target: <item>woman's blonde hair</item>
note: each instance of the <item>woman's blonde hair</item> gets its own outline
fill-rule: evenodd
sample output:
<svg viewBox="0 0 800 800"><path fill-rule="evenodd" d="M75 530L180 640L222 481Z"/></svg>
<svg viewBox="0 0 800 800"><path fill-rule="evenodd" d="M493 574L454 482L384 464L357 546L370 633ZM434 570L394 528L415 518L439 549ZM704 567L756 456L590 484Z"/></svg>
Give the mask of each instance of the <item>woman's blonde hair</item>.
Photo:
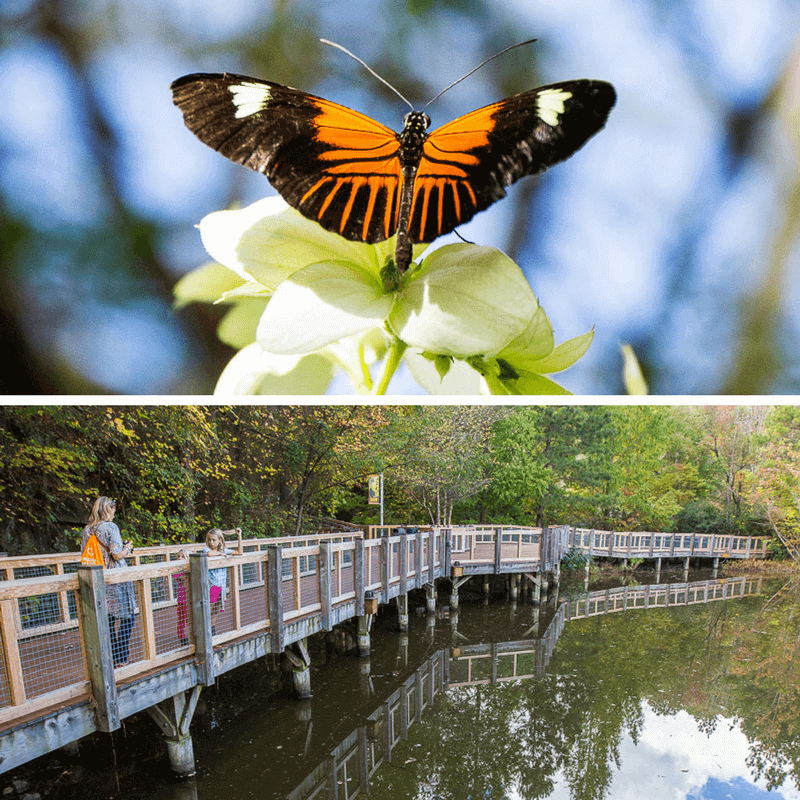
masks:
<svg viewBox="0 0 800 800"><path fill-rule="evenodd" d="M214 528L209 530L206 536L206 547L213 549L218 549L225 550L225 543L224 534L222 530L218 528ZM211 543L213 539L218 536L221 543L221 548L212 547Z"/></svg>
<svg viewBox="0 0 800 800"><path fill-rule="evenodd" d="M115 501L105 496L99 496L94 503L89 518L89 525L94 526L100 522L112 520L116 509L116 505Z"/></svg>

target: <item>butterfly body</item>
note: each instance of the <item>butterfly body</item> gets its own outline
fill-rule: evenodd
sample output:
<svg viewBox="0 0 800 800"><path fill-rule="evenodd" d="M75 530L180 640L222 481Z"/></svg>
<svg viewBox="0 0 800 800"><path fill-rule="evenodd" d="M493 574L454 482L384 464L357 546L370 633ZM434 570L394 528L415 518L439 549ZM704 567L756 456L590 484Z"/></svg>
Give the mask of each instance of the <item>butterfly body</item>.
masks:
<svg viewBox="0 0 800 800"><path fill-rule="evenodd" d="M603 127L616 98L613 87L604 81L581 80L559 83L516 95L467 114L429 133L430 119L424 111L409 111L399 133L356 111L290 87L240 75L203 73L184 76L172 83L173 101L183 111L185 123L202 141L235 162L263 173L289 205L326 228L351 240L376 243L397 234L395 261L402 272L410 265L412 243L429 242L453 230L505 195L507 187L525 175L533 175L570 156Z"/></svg>

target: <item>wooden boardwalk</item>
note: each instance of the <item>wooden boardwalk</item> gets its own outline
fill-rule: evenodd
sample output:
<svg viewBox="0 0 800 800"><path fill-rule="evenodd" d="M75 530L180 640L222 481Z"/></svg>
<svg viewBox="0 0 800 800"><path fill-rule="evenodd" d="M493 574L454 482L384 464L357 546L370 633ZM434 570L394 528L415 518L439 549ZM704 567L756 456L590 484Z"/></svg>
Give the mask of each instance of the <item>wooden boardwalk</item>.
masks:
<svg viewBox="0 0 800 800"><path fill-rule="evenodd" d="M368 652L371 620L379 605L396 602L401 630L408 619L408 592L424 588L429 612L435 609L435 582L443 577L451 582L451 605L457 607L458 587L473 575L528 575L535 587L535 599L557 578L561 559L572 545L613 557L681 557L752 557L764 553L764 540L713 541L706 543L697 535L591 533L566 526L535 528L468 526L424 529L412 534L393 529L371 538L375 531L328 534L289 540L246 541L244 554L225 561L229 590L224 609L213 621L208 601L209 567L207 556L194 552L188 562L176 560L180 545L138 549L134 565L122 571L78 567L78 553L0 559L0 773L98 730L116 730L125 717L146 709L164 732L176 771L189 771L193 760L189 727L200 687L214 683L216 676L268 654L286 654L299 674L309 671L305 638L350 621L357 626L361 652ZM108 584L132 582L139 602L128 663L115 669L111 658L105 595ZM188 584L188 601L184 609L179 605L178 581Z"/></svg>

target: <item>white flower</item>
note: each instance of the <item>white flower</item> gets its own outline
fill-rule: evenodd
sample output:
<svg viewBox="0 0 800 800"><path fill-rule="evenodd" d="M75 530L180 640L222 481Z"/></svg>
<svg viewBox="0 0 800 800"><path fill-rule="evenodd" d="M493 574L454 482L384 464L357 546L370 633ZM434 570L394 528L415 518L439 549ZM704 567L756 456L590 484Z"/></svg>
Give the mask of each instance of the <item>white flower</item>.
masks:
<svg viewBox="0 0 800 800"><path fill-rule="evenodd" d="M212 257L237 276L210 264L184 278L175 289L180 302L214 297L233 306L220 326L220 337L241 350L222 372L216 394L322 394L338 369L345 371L358 392L383 392L402 358L421 385L432 393L564 393L564 389L541 375L562 370L583 355L591 340L591 332L554 348L552 328L517 264L496 249L463 244L441 247L401 275L392 264L393 239L375 246L352 242L327 231L288 207L280 198L268 198L241 210L212 212L199 225L204 245ZM369 368L384 358L384 374L375 386ZM426 247L422 245L413 248L417 259Z"/></svg>

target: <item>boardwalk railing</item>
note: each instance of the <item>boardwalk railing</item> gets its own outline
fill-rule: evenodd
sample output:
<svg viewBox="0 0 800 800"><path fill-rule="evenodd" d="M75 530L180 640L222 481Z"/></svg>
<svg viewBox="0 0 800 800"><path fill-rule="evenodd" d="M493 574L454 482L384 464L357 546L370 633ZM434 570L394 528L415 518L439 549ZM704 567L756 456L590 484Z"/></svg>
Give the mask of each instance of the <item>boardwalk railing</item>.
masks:
<svg viewBox="0 0 800 800"><path fill-rule="evenodd" d="M689 533L633 532L618 532L579 528L571 528L569 546L594 556L618 558L666 558L711 557L738 559L749 558L763 558L767 553L767 538L757 537Z"/></svg>
<svg viewBox="0 0 800 800"><path fill-rule="evenodd" d="M733 578L712 580L688 583L679 583L622 587L592 592L575 599L563 602L567 621L639 609L663 608L686 605L703 604L721 600L757 595L761 592L762 579L739 576Z"/></svg>
<svg viewBox="0 0 800 800"><path fill-rule="evenodd" d="M360 533L322 535L304 539L248 541L243 554L219 561L194 552L188 561L176 559L181 545L137 549L134 566L117 570L77 567L77 553L0 559L4 580L0 582L0 772L97 729L113 730L121 719L196 686L212 684L216 676L267 653L281 653L285 647L352 618L372 614L377 604L403 597L412 589L431 586L440 577L526 572L555 573L565 552L574 546L597 555L620 557L700 556L751 557L765 553L764 540L679 534L617 533L560 527L541 528L458 526L367 539ZM111 659L106 594L117 583L132 583L137 603L128 662L115 668ZM209 571L223 570L227 575L224 608L212 611L208 599ZM41 725L33 736L29 724L53 719L61 709L70 710L49 727ZM26 734L5 735L28 726Z"/></svg>
<svg viewBox="0 0 800 800"><path fill-rule="evenodd" d="M97 699L95 688L109 688L106 710L112 730L116 718L142 709L130 698L121 698L122 689L141 678L190 663L197 683L210 684L217 675L266 652L280 652L285 646L357 615L364 615L367 592L383 602L444 575L445 532L431 532L372 540L357 538L347 541L326 539L299 547L273 545L222 561L195 553L190 561L165 561L115 570L81 567L73 573L0 582L0 734L20 721L46 715L50 710ZM128 662L116 668L93 652L108 636L105 607L108 588L121 582L134 585L137 606ZM208 599L209 571L221 569L228 573L224 609L213 619ZM0 772L18 764L0 750ZM165 681L164 697L175 688Z"/></svg>

